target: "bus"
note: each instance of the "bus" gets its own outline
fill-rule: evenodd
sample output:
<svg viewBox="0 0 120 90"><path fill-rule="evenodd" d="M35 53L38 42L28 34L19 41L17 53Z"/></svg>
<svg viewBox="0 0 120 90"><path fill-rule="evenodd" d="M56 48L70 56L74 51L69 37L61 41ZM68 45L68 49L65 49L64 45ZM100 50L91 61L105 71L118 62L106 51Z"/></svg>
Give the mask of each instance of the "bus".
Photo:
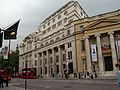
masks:
<svg viewBox="0 0 120 90"><path fill-rule="evenodd" d="M7 76L8 80L11 80L11 75L10 74L6 74L4 70L1 69L0 71L0 75L4 75L3 76L5 79Z"/></svg>
<svg viewBox="0 0 120 90"><path fill-rule="evenodd" d="M28 67L26 71L26 68L23 68L22 71L22 78L23 78L26 79L24 78L31 79L36 79L37 77L37 68L33 67ZM27 74L26 72L27 70Z"/></svg>

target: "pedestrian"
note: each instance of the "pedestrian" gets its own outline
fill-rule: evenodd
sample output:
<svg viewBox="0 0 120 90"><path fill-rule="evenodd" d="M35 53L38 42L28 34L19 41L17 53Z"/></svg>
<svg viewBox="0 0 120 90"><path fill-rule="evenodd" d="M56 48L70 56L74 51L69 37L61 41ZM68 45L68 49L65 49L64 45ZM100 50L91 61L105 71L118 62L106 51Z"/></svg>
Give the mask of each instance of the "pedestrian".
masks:
<svg viewBox="0 0 120 90"><path fill-rule="evenodd" d="M4 79L3 75L0 75L0 88L3 88L4 87L3 82L4 84Z"/></svg>
<svg viewBox="0 0 120 90"><path fill-rule="evenodd" d="M8 76L6 76L5 79L6 87L8 87Z"/></svg>

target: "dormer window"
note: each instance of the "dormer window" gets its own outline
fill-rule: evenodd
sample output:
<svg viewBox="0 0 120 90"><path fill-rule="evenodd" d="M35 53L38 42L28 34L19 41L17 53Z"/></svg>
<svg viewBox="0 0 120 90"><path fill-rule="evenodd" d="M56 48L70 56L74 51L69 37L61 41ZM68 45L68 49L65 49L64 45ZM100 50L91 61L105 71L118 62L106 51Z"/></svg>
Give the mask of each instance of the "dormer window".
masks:
<svg viewBox="0 0 120 90"><path fill-rule="evenodd" d="M48 27L50 24L50 22L48 22Z"/></svg>
<svg viewBox="0 0 120 90"><path fill-rule="evenodd" d="M64 15L67 15L68 13L68 11L66 11L65 10Z"/></svg>
<svg viewBox="0 0 120 90"><path fill-rule="evenodd" d="M43 28L45 28L45 25L43 25Z"/></svg>
<svg viewBox="0 0 120 90"><path fill-rule="evenodd" d="M61 15L59 15L58 18L59 20L61 17Z"/></svg>
<svg viewBox="0 0 120 90"><path fill-rule="evenodd" d="M55 19L53 19L52 21L54 24L55 20Z"/></svg>

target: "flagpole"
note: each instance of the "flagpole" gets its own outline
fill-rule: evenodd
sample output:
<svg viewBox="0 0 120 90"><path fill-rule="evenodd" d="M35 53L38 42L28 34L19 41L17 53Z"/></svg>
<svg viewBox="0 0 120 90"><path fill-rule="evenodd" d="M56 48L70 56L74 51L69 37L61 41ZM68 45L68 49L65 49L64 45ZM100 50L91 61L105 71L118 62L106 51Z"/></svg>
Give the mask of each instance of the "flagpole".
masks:
<svg viewBox="0 0 120 90"><path fill-rule="evenodd" d="M11 40L9 38L9 43L8 54L8 68L10 65L10 50Z"/></svg>

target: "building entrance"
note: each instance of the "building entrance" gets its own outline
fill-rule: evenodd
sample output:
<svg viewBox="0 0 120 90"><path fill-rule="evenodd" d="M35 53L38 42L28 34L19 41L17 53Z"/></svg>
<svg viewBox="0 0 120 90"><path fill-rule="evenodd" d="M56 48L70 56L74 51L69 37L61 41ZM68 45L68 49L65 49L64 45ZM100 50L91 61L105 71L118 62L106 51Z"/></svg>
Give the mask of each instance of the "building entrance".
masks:
<svg viewBox="0 0 120 90"><path fill-rule="evenodd" d="M105 58L104 56L105 67L105 71L113 71L113 67L112 56L106 56Z"/></svg>

